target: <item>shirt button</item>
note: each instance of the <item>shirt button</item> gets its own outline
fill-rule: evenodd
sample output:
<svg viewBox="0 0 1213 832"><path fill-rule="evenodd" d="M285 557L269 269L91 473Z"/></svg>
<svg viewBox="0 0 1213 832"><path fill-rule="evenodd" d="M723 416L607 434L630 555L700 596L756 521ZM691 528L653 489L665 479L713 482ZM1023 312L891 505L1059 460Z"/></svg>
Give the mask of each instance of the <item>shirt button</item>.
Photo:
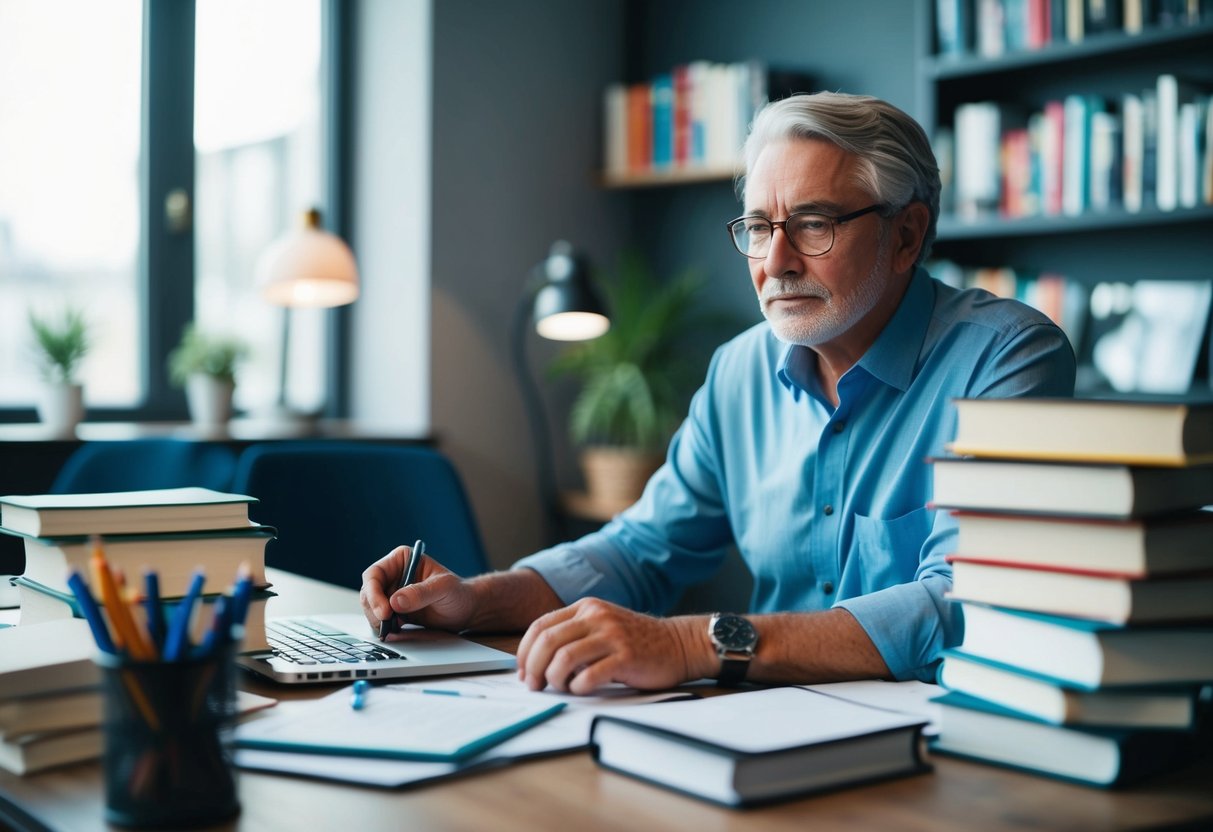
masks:
<svg viewBox="0 0 1213 832"><path fill-rule="evenodd" d="M828 516L833 515L834 509L832 505L826 504L822 510L824 515Z"/></svg>
<svg viewBox="0 0 1213 832"><path fill-rule="evenodd" d="M833 432L837 434L842 432L845 428L845 421L834 422L833 428Z"/></svg>
<svg viewBox="0 0 1213 832"><path fill-rule="evenodd" d="M833 582L827 581L822 584L822 589L823 593L829 595L834 591L834 587Z"/></svg>

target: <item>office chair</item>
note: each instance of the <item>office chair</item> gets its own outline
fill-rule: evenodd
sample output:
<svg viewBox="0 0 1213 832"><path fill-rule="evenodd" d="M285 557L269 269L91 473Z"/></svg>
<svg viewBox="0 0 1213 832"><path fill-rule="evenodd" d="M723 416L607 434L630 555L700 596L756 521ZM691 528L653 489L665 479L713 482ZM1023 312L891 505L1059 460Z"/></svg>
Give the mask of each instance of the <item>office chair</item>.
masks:
<svg viewBox="0 0 1213 832"><path fill-rule="evenodd" d="M427 554L461 576L470 576L489 570L479 532L460 479L448 459L434 449L333 441L305 441L253 444L239 456L232 490L258 498L250 507L250 516L257 522L275 527L279 535L266 549L267 565L346 587L359 588L363 569L398 545L411 545L419 537L427 542Z"/></svg>
<svg viewBox="0 0 1213 832"><path fill-rule="evenodd" d="M87 493L199 486L221 491L229 491L236 464L236 452L223 445L164 437L113 441L93 441L84 443L68 457L51 486L51 493Z"/></svg>

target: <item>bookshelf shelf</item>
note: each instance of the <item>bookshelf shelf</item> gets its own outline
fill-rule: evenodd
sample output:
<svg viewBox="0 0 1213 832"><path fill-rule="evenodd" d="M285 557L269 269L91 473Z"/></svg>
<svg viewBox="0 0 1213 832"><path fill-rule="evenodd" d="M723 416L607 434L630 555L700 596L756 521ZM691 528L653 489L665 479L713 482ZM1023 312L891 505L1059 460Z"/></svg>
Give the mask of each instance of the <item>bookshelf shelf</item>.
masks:
<svg viewBox="0 0 1213 832"><path fill-rule="evenodd" d="M1182 208L1171 211L1163 211L1153 208L1131 213L1117 207L1104 212L1072 216L1037 216L1014 218L992 218L968 221L953 217L941 217L938 226L938 242L987 238L1033 237L1040 235L1064 235L1085 232L1110 231L1157 226L1179 226L1189 224L1207 226L1213 222L1213 204L1194 208Z"/></svg>
<svg viewBox="0 0 1213 832"><path fill-rule="evenodd" d="M664 171L648 171L632 173L604 173L600 175L599 182L602 187L608 189L630 189L689 185L705 183L731 182L738 173L738 168L730 167L703 167L672 169Z"/></svg>

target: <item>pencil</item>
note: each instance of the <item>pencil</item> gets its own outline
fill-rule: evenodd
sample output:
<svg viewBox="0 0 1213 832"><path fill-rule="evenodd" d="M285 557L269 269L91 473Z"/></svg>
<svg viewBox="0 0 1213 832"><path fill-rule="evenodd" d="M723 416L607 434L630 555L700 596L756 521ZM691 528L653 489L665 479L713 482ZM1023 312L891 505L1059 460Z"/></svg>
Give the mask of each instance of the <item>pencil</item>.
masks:
<svg viewBox="0 0 1213 832"><path fill-rule="evenodd" d="M94 538L91 562L95 578L100 587L103 602L109 614L110 621L114 631L114 642L117 647L126 651L131 658L138 660L154 660L153 651L142 638L131 616L130 611L120 594L113 576L105 559L102 545L99 538Z"/></svg>

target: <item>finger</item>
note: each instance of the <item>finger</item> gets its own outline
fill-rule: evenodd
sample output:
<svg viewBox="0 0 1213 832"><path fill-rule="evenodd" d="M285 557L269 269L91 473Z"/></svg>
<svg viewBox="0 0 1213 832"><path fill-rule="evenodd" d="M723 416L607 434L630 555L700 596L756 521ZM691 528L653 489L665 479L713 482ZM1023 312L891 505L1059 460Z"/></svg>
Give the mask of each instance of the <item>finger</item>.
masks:
<svg viewBox="0 0 1213 832"><path fill-rule="evenodd" d="M440 602L456 588L460 582L457 576L434 561L424 558L418 569L420 577L412 583L397 590L389 596L390 609L397 613L404 614L420 610Z"/></svg>
<svg viewBox="0 0 1213 832"><path fill-rule="evenodd" d="M619 672L622 668L622 663L618 657L609 653L600 659L577 668L573 674L568 680L568 692L573 694L582 696L594 694L598 689L614 682L620 681Z"/></svg>
<svg viewBox="0 0 1213 832"><path fill-rule="evenodd" d="M524 634L519 644L516 654L519 679L526 680L525 668L535 642L547 629L570 619L576 614L576 610L571 606L566 606L543 615L533 621Z"/></svg>
<svg viewBox="0 0 1213 832"><path fill-rule="evenodd" d="M556 651L544 671L544 679L551 688L563 692L574 692L574 683L592 668L606 660L613 654L612 645L598 634L586 628L583 636L565 644ZM585 691L593 690L592 681L589 686L584 684L579 687Z"/></svg>
<svg viewBox="0 0 1213 832"><path fill-rule="evenodd" d="M391 609L388 598L398 581L406 559L406 547L398 546L365 569L362 575L363 583L360 592L364 608L374 615L379 621L391 616Z"/></svg>
<svg viewBox="0 0 1213 832"><path fill-rule="evenodd" d="M565 660L562 665L564 677L559 677L549 669L558 652L588 636L591 631L585 621L575 617L568 620L545 627L535 638L530 647L523 663L523 681L533 690L541 690L549 683L554 689L563 690L567 687L567 678L575 665Z"/></svg>

